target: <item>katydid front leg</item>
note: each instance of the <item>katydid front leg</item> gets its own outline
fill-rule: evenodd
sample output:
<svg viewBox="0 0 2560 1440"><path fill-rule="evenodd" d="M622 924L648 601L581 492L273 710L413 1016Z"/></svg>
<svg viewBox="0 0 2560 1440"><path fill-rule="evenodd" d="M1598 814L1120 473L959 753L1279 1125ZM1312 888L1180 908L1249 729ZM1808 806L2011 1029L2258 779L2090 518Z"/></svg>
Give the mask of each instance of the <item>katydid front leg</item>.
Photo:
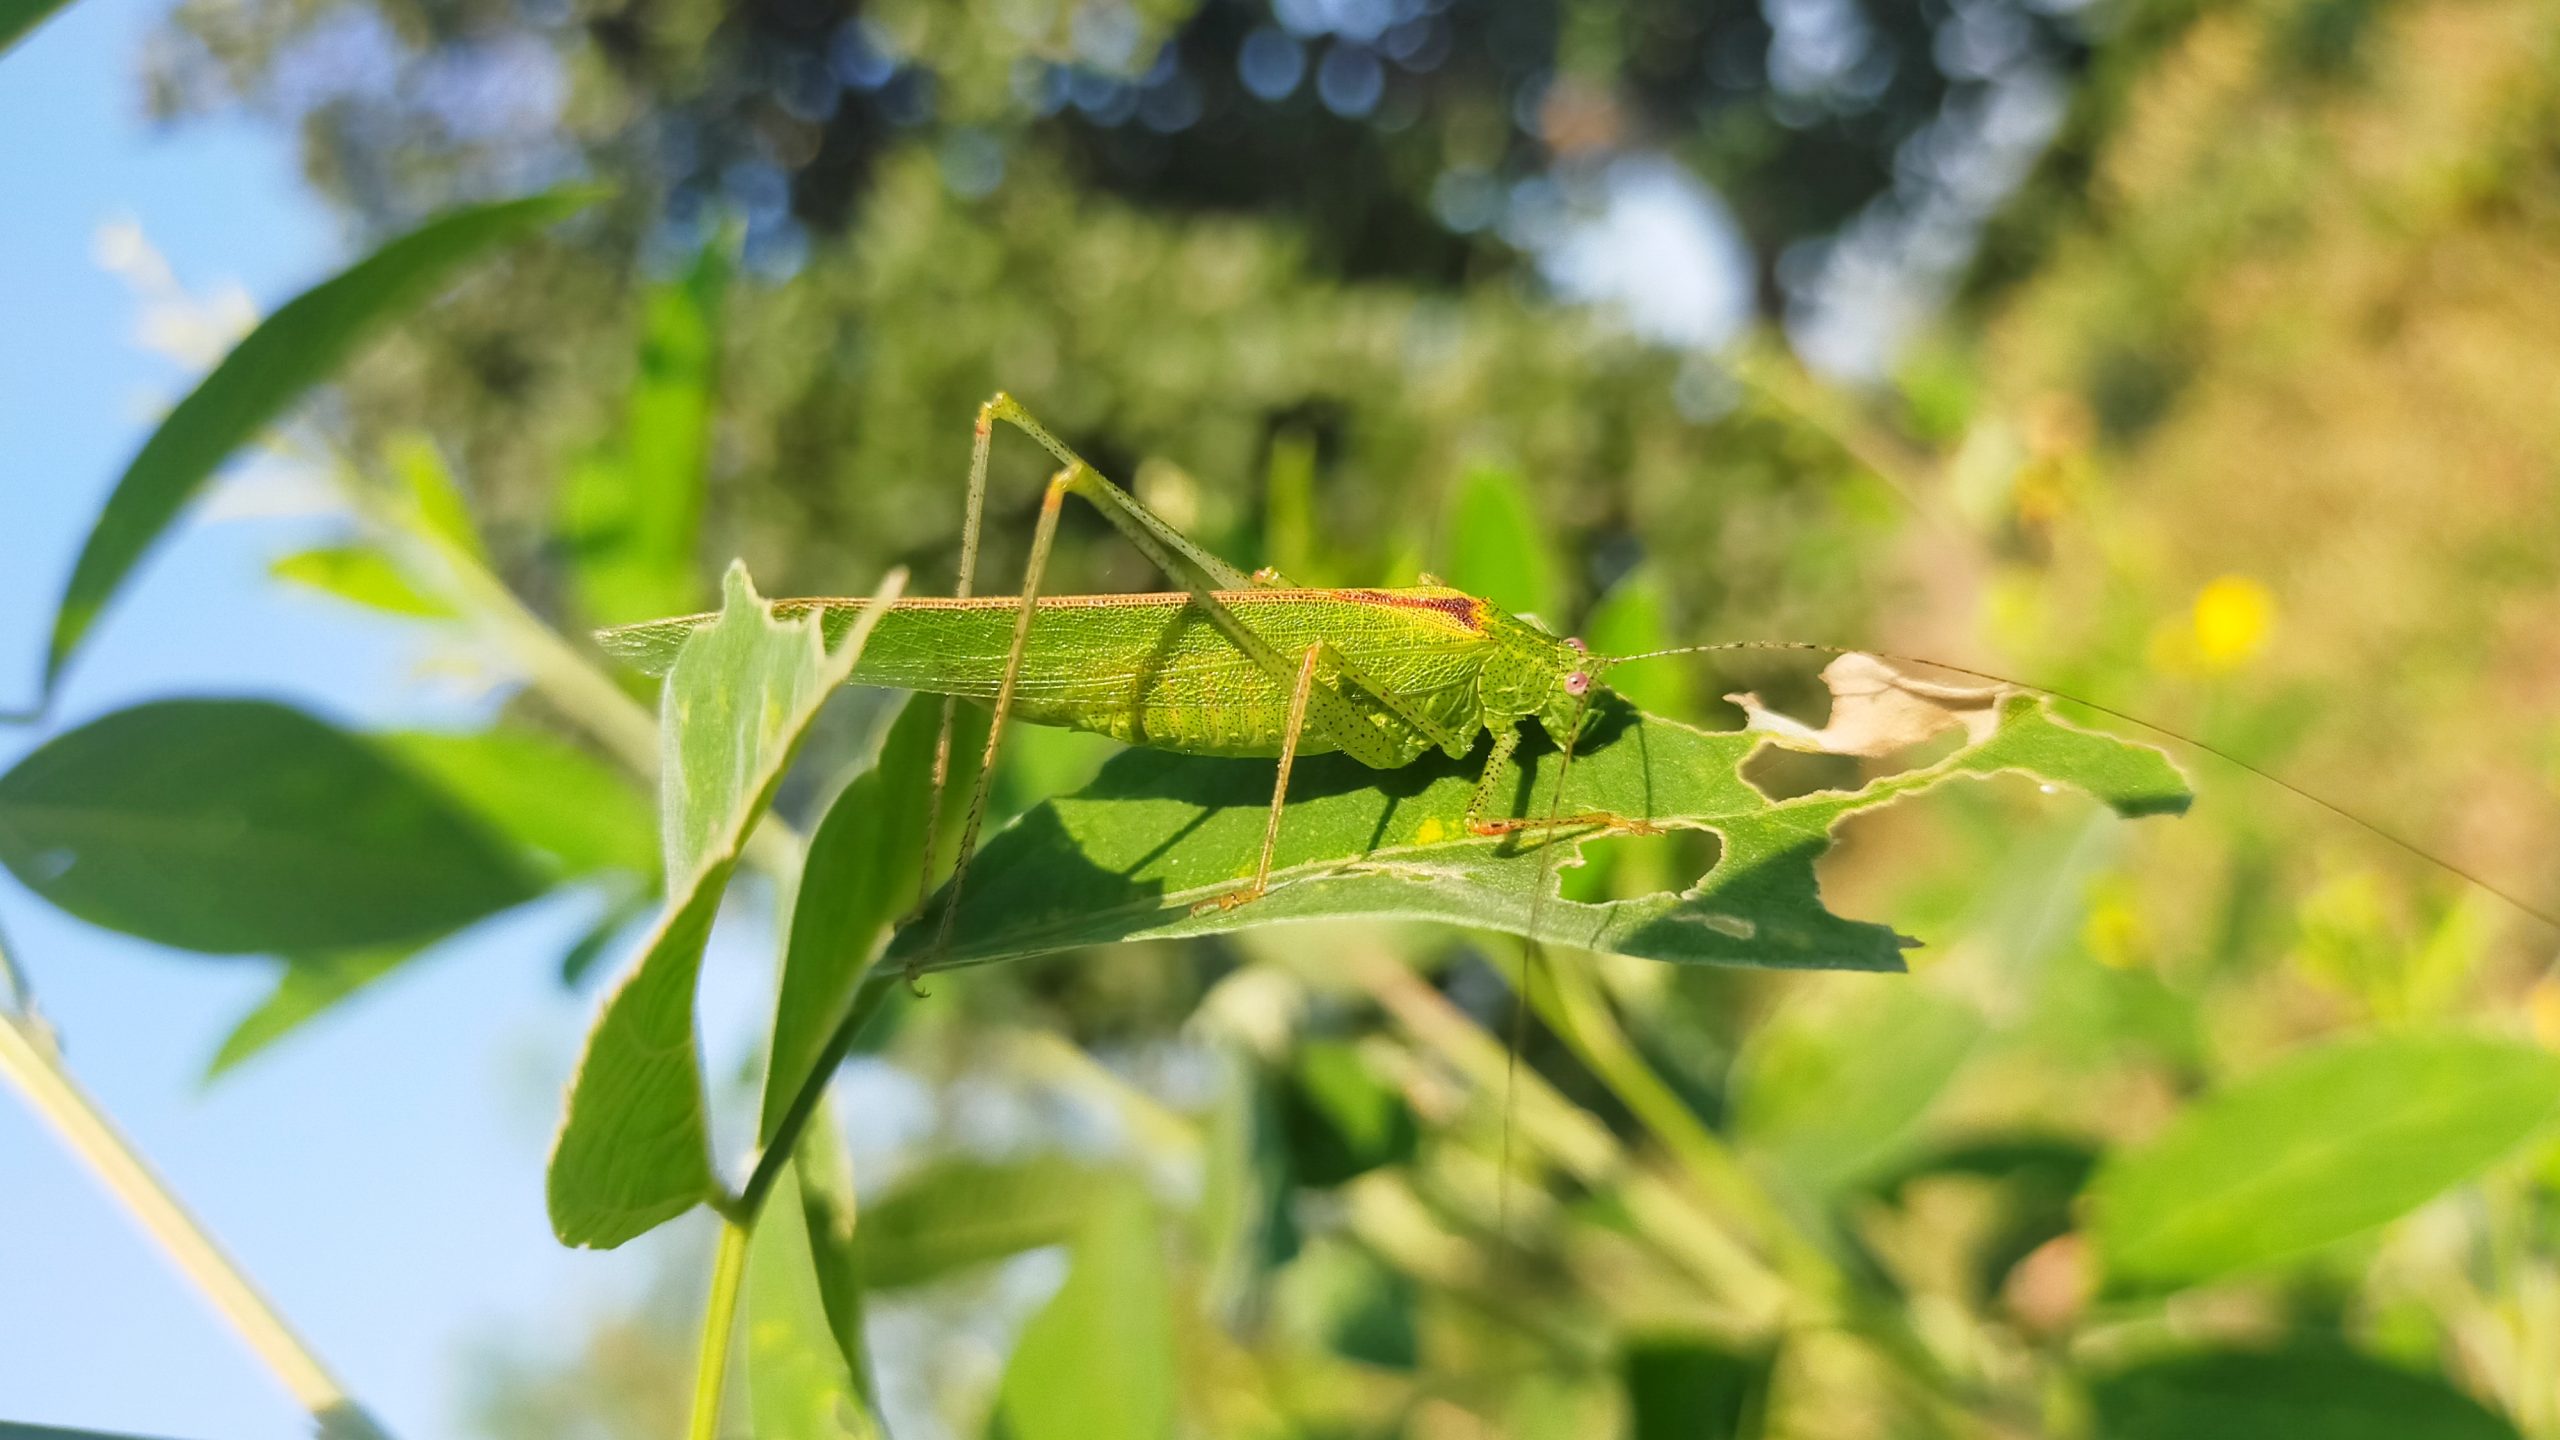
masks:
<svg viewBox="0 0 2560 1440"><path fill-rule="evenodd" d="M1515 724L1495 727L1492 747L1465 814L1465 826L1471 834L1489 837L1543 830L1593 828L1616 834L1653 835L1664 833L1663 828L1648 820L1602 811L1591 811L1532 818L1520 817L1487 820L1484 816L1497 783L1506 772L1520 742L1520 732Z"/></svg>

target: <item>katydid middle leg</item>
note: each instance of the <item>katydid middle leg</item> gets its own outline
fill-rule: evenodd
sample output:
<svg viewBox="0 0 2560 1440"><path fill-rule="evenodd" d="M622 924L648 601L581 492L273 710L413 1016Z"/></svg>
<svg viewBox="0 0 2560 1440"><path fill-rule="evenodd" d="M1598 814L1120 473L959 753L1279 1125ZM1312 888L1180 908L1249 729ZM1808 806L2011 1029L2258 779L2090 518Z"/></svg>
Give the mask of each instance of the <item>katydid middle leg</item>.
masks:
<svg viewBox="0 0 2560 1440"><path fill-rule="evenodd" d="M1274 790L1254 877L1247 886L1193 905L1195 915L1214 909L1232 909L1267 894L1293 764L1305 725L1309 701L1314 687L1323 645L1311 645L1305 650L1295 681L1278 759Z"/></svg>

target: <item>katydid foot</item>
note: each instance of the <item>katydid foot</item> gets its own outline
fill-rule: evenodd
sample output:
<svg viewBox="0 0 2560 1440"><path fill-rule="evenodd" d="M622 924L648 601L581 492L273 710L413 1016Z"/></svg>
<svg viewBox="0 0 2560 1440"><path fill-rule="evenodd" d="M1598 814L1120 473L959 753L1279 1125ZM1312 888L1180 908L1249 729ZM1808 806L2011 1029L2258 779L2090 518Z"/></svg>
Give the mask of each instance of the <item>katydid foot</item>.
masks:
<svg viewBox="0 0 2560 1440"><path fill-rule="evenodd" d="M1191 906L1190 914L1195 917L1215 911L1220 912L1231 911L1261 898L1268 893L1270 887L1264 883L1257 882L1195 903Z"/></svg>

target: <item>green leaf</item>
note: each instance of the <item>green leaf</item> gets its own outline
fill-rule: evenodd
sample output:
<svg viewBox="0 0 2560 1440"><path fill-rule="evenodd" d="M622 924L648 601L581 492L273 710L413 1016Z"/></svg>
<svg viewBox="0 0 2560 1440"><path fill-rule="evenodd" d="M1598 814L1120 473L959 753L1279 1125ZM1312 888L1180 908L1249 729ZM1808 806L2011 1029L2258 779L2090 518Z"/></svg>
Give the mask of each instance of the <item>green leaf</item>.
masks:
<svg viewBox="0 0 2560 1440"><path fill-rule="evenodd" d="M2393 1220L2482 1171L2542 1125L2560 1100L2560 1058L2522 1044L2461 1034L2399 1034L2360 1039L2304 1052L2200 1102L2146 1145L2111 1157L2091 1185L2095 1237L2111 1278L2124 1287L2175 1286L2293 1257Z"/></svg>
<svg viewBox="0 0 2560 1440"><path fill-rule="evenodd" d="M730 567L720 619L688 639L662 692L662 833L668 896L637 967L606 1001L574 1078L548 1172L548 1207L556 1235L567 1245L615 1246L721 1193L709 1151L708 1119L695 1036L695 991L702 955L723 892L745 844L821 704L848 676L868 631L859 625L834 654L826 653L815 619L779 620L755 592L742 566Z"/></svg>
<svg viewBox="0 0 2560 1440"><path fill-rule="evenodd" d="M1771 1372L1771 1356L1742 1354L1695 1337L1673 1335L1631 1340L1621 1358L1621 1374L1629 1408L1629 1440L1736 1440L1758 1434Z"/></svg>
<svg viewBox="0 0 2560 1440"><path fill-rule="evenodd" d="M627 926L647 911L657 863L653 818L634 780L583 750L541 733L503 727L475 733L404 732L372 737L410 770L435 780L449 797L477 816L492 832L513 841L529 867L552 884L606 874L636 876L606 888L614 892L605 914L562 961L565 978L572 983ZM212 1060L206 1079L220 1076L389 974L425 947L416 945L347 954L296 957L288 961L267 998L237 1023Z"/></svg>
<svg viewBox="0 0 2560 1440"><path fill-rule="evenodd" d="M641 785L618 767L558 738L529 730L504 726L477 732L397 732L376 738L410 768L433 779L493 828L519 843L555 878L566 879L613 871L654 878L659 864L654 819Z"/></svg>
<svg viewBox="0 0 2560 1440"><path fill-rule="evenodd" d="M387 469L400 481L416 518L427 530L462 555L486 561L486 555L459 485L431 438L419 432L404 432L395 435L384 445L383 458Z"/></svg>
<svg viewBox="0 0 2560 1440"><path fill-rule="evenodd" d="M831 1107L822 1102L793 1156L802 1218L810 1246L814 1277L829 1334L845 1362L858 1398L875 1409L873 1382L865 1345L865 1314L858 1252L855 1247L857 1204L851 1161Z"/></svg>
<svg viewBox="0 0 2560 1440"><path fill-rule="evenodd" d="M1534 843L1475 838L1462 823L1481 762L1430 757L1395 772L1370 771L1336 754L1301 759L1280 833L1271 893L1249 905L1192 914L1193 904L1230 892L1251 872L1267 820L1272 764L1133 750L1115 758L1083 789L1030 810L993 838L975 860L948 954L929 957L934 923L909 923L893 940L888 960L943 969L1126 939L1209 934L1276 922L1358 917L1434 920L1527 935L1565 946L1684 962L1795 968L1901 969L1904 940L1887 927L1844 920L1822 909L1813 869L1837 820L1959 776L2017 771L2086 790L2128 816L2184 809L2184 782L2159 752L2063 724L2042 703L2021 696L2007 703L1996 731L1933 765L1876 780L1854 793L1821 792L1773 802L1741 777L1740 766L1763 742L1752 733L1709 733L1605 700L1596 707L1566 783L1565 811L1597 809L1720 834L1720 862L1687 891L1598 904L1562 899ZM1524 813L1552 793L1556 753L1525 745L1520 769L1504 787L1502 803ZM1563 866L1573 863L1580 841L1567 838Z"/></svg>
<svg viewBox="0 0 2560 1440"><path fill-rule="evenodd" d="M542 878L471 813L425 779L364 741L287 706L249 700L170 700L122 710L52 739L0 778L0 860L29 888L82 919L157 942L205 952L315 954L423 941L540 894Z"/></svg>
<svg viewBox="0 0 2560 1440"><path fill-rule="evenodd" d="M996 1432L1008 1440L1079 1440L1106 1435L1116 1440L1159 1440L1174 1433L1177 1397L1173 1310L1160 1240L1152 1210L1134 1184L1116 1185L1079 1232L1069 1274L1057 1294L1026 1326L1005 1374L998 1401Z"/></svg>
<svg viewBox="0 0 2560 1440"><path fill-rule="evenodd" d="M818 1281L818 1262L796 1163L778 1180L757 1220L750 1244L746 1288L746 1364L754 1434L761 1440L859 1440L877 1433L869 1422L862 1392L835 1338Z"/></svg>
<svg viewBox="0 0 2560 1440"><path fill-rule="evenodd" d="M681 282L653 286L643 299L639 370L628 399L620 434L575 464L560 495L561 528L573 559L571 574L582 615L600 626L695 608L698 539L710 449L718 355L718 314L729 271L723 241L713 241Z"/></svg>
<svg viewBox="0 0 2560 1440"><path fill-rule="evenodd" d="M967 716L955 728L950 779L943 795L945 814L929 827L926 810L943 705L940 697L911 697L889 728L874 764L839 793L812 839L793 907L771 1038L758 1138L767 1141L801 1087L826 1080L811 1073L896 919L915 905L924 875L923 837L931 827L945 856L957 845L962 815L984 746L984 722Z"/></svg>
<svg viewBox="0 0 2560 1440"><path fill-rule="evenodd" d="M317 547L281 557L270 566L272 576L381 613L418 618L450 619L454 612L444 603L419 591L382 551L364 544Z"/></svg>
<svg viewBox="0 0 2560 1440"><path fill-rule="evenodd" d="M0 0L0 54L4 54L17 43L31 33L44 21L67 4L69 0Z"/></svg>
<svg viewBox="0 0 2560 1440"><path fill-rule="evenodd" d="M2380 1363L2335 1345L2299 1342L2280 1350L2208 1352L2155 1360L2097 1378L2089 1384L2097 1440L2482 1440L2517 1440L2516 1427L2432 1375L2414 1373Z"/></svg>
<svg viewBox="0 0 2560 1440"><path fill-rule="evenodd" d="M1898 987L1865 991L1847 998L1845 1013L1799 1006L1759 1030L1739 1058L1733 1082L1734 1127L1742 1141L1814 1193L1828 1193L1870 1176L1894 1158L1932 1102L1961 1066L1985 1027L1972 1007L1925 990Z"/></svg>
<svg viewBox="0 0 2560 1440"><path fill-rule="evenodd" d="M1625 576L1592 608L1580 632L1593 651L1601 655L1640 655L1675 645L1666 619L1667 589L1658 572L1650 564ZM1609 670L1606 685L1641 709L1678 715L1689 713L1697 702L1689 671L1676 664L1658 659Z"/></svg>
<svg viewBox="0 0 2560 1440"><path fill-rule="evenodd" d="M1289 1084L1282 1093L1280 1111L1298 1183L1314 1187L1333 1187L1383 1165L1399 1164L1411 1159L1419 1134L1403 1088L1371 1071L1370 1064L1356 1043L1310 1039L1297 1046Z"/></svg>
<svg viewBox="0 0 2560 1440"><path fill-rule="evenodd" d="M866 1206L854 1234L863 1285L870 1290L890 1290L929 1283L955 1273L1044 1246L1065 1243L1080 1231L1106 1191L1119 1181L1107 1172L1052 1157L1002 1164L957 1160L937 1162L905 1178L878 1201Z"/></svg>
<svg viewBox="0 0 2560 1440"><path fill-rule="evenodd" d="M238 1022L227 1035L208 1064L203 1080L210 1082L266 1050L287 1035L381 979L417 955L418 947L393 948L283 961L270 994Z"/></svg>
<svg viewBox="0 0 2560 1440"><path fill-rule="evenodd" d="M1534 615L1551 626L1559 623L1557 568L1524 484L1516 473L1500 467L1478 466L1465 473L1451 499L1441 575L1451 586L1488 599L1515 614Z"/></svg>
<svg viewBox="0 0 2560 1440"><path fill-rule="evenodd" d="M566 191L453 211L436 218L283 305L245 339L162 421L120 478L80 555L56 616L41 688L48 700L71 655L133 568L225 458L284 412L302 393L332 375L375 333L434 298L469 262L585 207L593 192Z"/></svg>

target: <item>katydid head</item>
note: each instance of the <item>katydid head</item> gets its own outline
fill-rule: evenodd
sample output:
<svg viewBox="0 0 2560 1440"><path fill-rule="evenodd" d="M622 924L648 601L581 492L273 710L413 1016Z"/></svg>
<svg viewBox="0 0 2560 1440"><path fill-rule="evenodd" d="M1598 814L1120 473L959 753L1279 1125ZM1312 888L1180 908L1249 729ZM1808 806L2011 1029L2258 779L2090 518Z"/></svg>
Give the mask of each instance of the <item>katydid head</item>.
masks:
<svg viewBox="0 0 2560 1440"><path fill-rule="evenodd" d="M1489 631L1503 645L1500 661L1486 665L1479 680L1481 706L1488 725L1515 723L1532 716L1559 746L1569 746L1580 727L1590 691L1597 681L1598 670L1586 645L1580 639L1559 637L1530 620L1486 604L1483 619Z"/></svg>

